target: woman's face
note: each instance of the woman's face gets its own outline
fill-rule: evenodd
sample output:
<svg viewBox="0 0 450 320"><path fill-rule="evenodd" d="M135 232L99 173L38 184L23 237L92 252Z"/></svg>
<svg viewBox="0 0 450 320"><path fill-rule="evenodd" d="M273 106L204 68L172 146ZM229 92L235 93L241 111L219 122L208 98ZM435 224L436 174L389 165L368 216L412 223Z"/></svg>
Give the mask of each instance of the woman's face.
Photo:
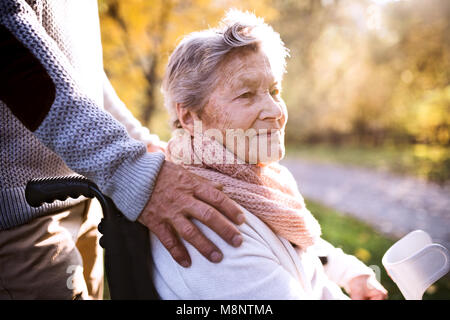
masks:
<svg viewBox="0 0 450 320"><path fill-rule="evenodd" d="M225 58L218 71L221 76L217 87L211 94L209 101L202 111L200 117L202 123L203 131L210 129L218 129L224 137L223 143L228 149L236 154L240 159L250 163L268 163L280 160L284 154L284 137L287 114L286 106L280 95L281 87L281 79L277 79L264 52L247 49L235 51ZM237 147L245 140L245 147Z"/></svg>

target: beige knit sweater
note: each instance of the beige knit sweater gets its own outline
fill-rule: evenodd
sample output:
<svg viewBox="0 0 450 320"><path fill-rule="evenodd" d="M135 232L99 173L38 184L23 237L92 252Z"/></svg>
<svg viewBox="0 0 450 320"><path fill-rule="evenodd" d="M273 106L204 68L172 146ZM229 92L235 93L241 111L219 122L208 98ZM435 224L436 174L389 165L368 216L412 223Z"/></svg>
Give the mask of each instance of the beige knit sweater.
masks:
<svg viewBox="0 0 450 320"><path fill-rule="evenodd" d="M159 170L164 160L163 153L147 153L145 143L133 139L127 130L136 138L147 142L156 137L150 135L125 108L107 80L103 70L97 0L28 0L1 0L0 5L0 27L4 28L36 58L53 81L55 88L55 98L48 113L37 129L32 132L16 117L11 106L0 100L0 230L14 227L32 219L83 200L56 201L52 204L47 204L37 209L27 205L24 195L24 189L28 179L73 174L82 174L95 182L103 192L112 198L117 206L129 219L134 220L141 212L151 193ZM38 107L31 102L28 107L30 112ZM104 99L106 108L112 113L103 111ZM22 88L23 95L27 95L27 88ZM121 125L111 114L122 120ZM11 65L18 61L6 61Z"/></svg>

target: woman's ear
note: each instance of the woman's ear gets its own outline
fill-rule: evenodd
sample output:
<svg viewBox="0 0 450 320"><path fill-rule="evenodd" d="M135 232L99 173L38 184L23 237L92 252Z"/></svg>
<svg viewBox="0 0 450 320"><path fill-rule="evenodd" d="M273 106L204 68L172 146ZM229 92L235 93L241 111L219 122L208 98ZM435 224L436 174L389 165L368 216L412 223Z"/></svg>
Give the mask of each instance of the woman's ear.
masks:
<svg viewBox="0 0 450 320"><path fill-rule="evenodd" d="M196 113L191 110L190 109L185 107L180 103L176 103L176 111L178 119L182 127L186 130L192 135L194 134L194 121L199 119Z"/></svg>

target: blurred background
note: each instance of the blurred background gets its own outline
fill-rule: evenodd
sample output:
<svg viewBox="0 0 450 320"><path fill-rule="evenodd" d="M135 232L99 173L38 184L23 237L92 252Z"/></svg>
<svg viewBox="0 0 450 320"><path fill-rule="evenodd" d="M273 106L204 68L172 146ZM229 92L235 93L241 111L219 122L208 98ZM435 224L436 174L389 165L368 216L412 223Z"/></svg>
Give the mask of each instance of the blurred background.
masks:
<svg viewBox="0 0 450 320"><path fill-rule="evenodd" d="M279 33L290 51L282 95L288 107L289 117L286 134L287 154L283 163L293 172L310 210L321 222L324 238L379 270L382 284L390 291L390 299L402 299L400 292L386 274L381 264L382 255L396 240L415 229L424 229L438 242L449 247L450 237L450 1L445 0L144 0L99 0L105 70L118 94L135 116L154 133L167 141L171 135L168 116L164 108L160 86L169 55L184 34L215 26L228 8L248 10L265 19ZM450 299L450 280L448 275L430 287L424 299Z"/></svg>

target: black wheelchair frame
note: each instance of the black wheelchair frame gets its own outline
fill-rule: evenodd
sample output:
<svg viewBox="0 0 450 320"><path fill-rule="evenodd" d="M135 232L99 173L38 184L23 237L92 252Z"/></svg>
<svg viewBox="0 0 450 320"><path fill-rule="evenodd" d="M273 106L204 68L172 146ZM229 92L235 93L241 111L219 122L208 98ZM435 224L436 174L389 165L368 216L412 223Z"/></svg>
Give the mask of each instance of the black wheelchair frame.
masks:
<svg viewBox="0 0 450 320"><path fill-rule="evenodd" d="M29 180L26 187L25 196L28 204L33 207L38 207L45 203L51 203L56 200L65 200L69 197L76 198L83 196L90 198L97 198L102 207L103 217L97 229L101 232L100 245L105 249L104 258L105 276L108 283L111 300L160 300L153 283L152 276L152 264L149 232L147 228L138 222L133 222L125 218L115 205L112 200L103 194L95 183L82 176L68 176L66 177L59 177Z"/></svg>

